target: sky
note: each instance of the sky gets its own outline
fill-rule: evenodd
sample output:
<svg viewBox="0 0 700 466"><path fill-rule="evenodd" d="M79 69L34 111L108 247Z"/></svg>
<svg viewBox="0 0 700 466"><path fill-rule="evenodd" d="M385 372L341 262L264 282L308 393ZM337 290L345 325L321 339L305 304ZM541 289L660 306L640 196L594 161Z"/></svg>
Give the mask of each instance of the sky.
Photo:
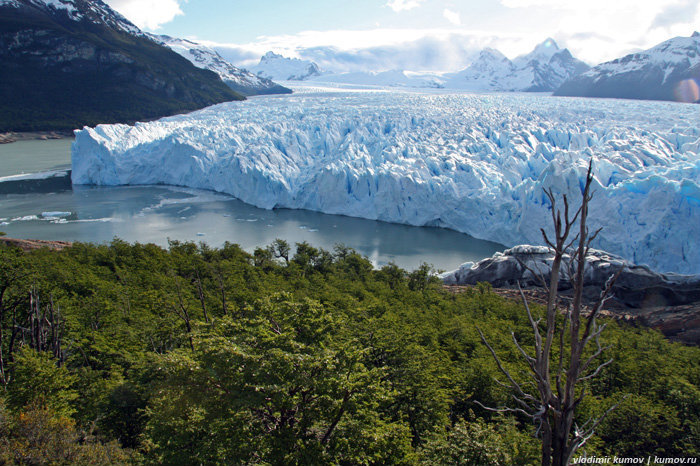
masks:
<svg viewBox="0 0 700 466"><path fill-rule="evenodd" d="M466 66L483 47L496 48L511 58L529 52L539 43L551 36L562 48L567 47L576 57L592 65L648 48L674 36L688 36L700 28L700 0L322 0L259 0L254 2L234 0L105 0L114 8L144 30L197 41L214 47L225 57L240 66L253 66L266 51L315 61L323 68L333 71L404 69L419 71L456 71Z"/></svg>

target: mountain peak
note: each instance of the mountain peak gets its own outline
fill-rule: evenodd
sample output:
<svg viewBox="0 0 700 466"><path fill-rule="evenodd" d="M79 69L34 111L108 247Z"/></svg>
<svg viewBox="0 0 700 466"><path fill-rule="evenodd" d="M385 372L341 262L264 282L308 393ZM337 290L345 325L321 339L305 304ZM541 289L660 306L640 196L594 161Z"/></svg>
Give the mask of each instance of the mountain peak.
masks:
<svg viewBox="0 0 700 466"><path fill-rule="evenodd" d="M574 79L566 82L554 95L597 97L607 97L631 99L680 101L690 103L698 102L697 88L692 80L696 78L697 69L700 64L700 55L698 51L700 34L696 32L690 37L674 37L645 50L635 52L598 65ZM686 88L686 83L691 88Z"/></svg>
<svg viewBox="0 0 700 466"><path fill-rule="evenodd" d="M690 36L696 38L700 38L700 32L696 31Z"/></svg>
<svg viewBox="0 0 700 466"><path fill-rule="evenodd" d="M498 50L493 48L487 47L482 50L479 55L479 59L486 58L493 58L501 60L507 58L505 55Z"/></svg>
<svg viewBox="0 0 700 466"><path fill-rule="evenodd" d="M560 49L553 39L549 38L537 46L531 53L518 57L511 61L498 50L487 48L482 50L477 59L464 70L452 75L446 86L481 91L522 91L547 92L555 90L567 79L584 71L589 68L586 64L574 58L567 49Z"/></svg>
<svg viewBox="0 0 700 466"><path fill-rule="evenodd" d="M535 48L528 56L538 56L550 57L560 51L560 49L556 42L551 38L547 38L546 40L536 46Z"/></svg>
<svg viewBox="0 0 700 466"><path fill-rule="evenodd" d="M22 44L22 47L0 47L0 68L3 74L3 84L0 88L0 130L67 129L100 123L125 122L180 113L231 100L241 100L243 96L233 91L212 72L200 70L180 56L149 38L135 26L100 0L3 0L0 4L0 44Z"/></svg>
<svg viewBox="0 0 700 466"><path fill-rule="evenodd" d="M101 0L0 0L0 7L27 8L40 11L54 18L66 17L70 20L79 22L85 19L96 24L101 24L106 26L133 35L142 36L143 34L140 29Z"/></svg>
<svg viewBox="0 0 700 466"><path fill-rule="evenodd" d="M281 81L304 80L314 76L319 76L321 73L317 65L313 62L296 58L289 58L279 54L269 51L261 59L258 65L249 70L258 76L269 79Z"/></svg>
<svg viewBox="0 0 700 466"><path fill-rule="evenodd" d="M224 59L216 50L189 40L176 38L165 35L156 35L148 34L148 36L158 43L166 46L185 58L199 68L210 70L218 74L226 85L233 90L247 96L252 95L284 93L291 93L289 89L282 87L267 79L255 75L247 71L236 67Z"/></svg>
<svg viewBox="0 0 700 466"><path fill-rule="evenodd" d="M261 60L278 59L285 58L280 54L278 54L272 51L268 51L261 59Z"/></svg>

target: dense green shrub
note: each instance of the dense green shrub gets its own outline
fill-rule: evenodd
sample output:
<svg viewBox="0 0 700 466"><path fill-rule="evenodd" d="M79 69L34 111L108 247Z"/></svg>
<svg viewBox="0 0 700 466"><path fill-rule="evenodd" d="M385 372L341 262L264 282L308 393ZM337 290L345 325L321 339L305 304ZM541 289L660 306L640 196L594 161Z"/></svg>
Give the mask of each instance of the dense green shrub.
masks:
<svg viewBox="0 0 700 466"><path fill-rule="evenodd" d="M17 440L16 422L43 410L68 427L67 445L83 445L79 432L90 432L93 448L107 450L120 443L118 461L138 461L158 464L535 464L538 456L535 427L517 416L504 418L478 406L512 406L509 392L494 380L499 374L476 329L478 325L514 374L521 363L511 343L511 329L527 347L533 339L521 304L500 297L484 284L459 294L444 291L427 266L409 273L392 264L375 271L367 259L341 245L331 253L304 243L292 248L282 241L250 254L231 243L217 249L191 243L172 242L169 249L114 240L110 245L77 244L60 252L41 250L26 254L0 245L0 297L4 391L3 428ZM700 419L700 349L671 343L655 332L611 322L604 338L614 362L589 384L587 397L576 415L584 422L627 395L631 395L609 416L585 450L586 454L697 456ZM61 340L60 359L33 348L27 333L31 295L41 299L40 314L51 308L61 317L54 327L45 322L40 330ZM9 455L7 441L0 444L0 457ZM51 422L41 427L55 432Z"/></svg>

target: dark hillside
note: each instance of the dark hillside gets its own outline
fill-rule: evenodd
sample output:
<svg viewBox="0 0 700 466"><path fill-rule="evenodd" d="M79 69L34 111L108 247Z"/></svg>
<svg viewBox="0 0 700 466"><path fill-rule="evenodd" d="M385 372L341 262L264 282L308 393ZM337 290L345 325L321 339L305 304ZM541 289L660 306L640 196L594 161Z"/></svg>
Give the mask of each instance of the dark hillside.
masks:
<svg viewBox="0 0 700 466"><path fill-rule="evenodd" d="M0 7L0 131L23 131L69 129L101 123L128 122L190 111L221 102L242 99L241 95L228 88L215 73L199 69L169 49L153 42L101 2L76 1L77 13L44 5L40 2L24 0Z"/></svg>

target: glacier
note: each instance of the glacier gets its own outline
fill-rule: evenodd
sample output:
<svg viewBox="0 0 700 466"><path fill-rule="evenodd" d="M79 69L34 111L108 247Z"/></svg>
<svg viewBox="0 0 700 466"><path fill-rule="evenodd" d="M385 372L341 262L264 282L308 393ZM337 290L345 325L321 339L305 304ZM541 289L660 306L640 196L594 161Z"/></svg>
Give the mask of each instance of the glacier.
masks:
<svg viewBox="0 0 700 466"><path fill-rule="evenodd" d="M578 203L588 161L593 159L595 175L590 227L603 229L594 246L662 272L700 273L700 130L697 106L676 103L568 98L519 94L472 94L439 90L356 90L301 87L292 95L221 104L188 114L132 125L102 125L77 131L72 150L72 180L74 184L114 185L165 184L207 189L229 194L256 207L305 209L392 222L445 227L506 245L543 244L540 227L551 225L551 208L542 190L548 187Z"/></svg>

